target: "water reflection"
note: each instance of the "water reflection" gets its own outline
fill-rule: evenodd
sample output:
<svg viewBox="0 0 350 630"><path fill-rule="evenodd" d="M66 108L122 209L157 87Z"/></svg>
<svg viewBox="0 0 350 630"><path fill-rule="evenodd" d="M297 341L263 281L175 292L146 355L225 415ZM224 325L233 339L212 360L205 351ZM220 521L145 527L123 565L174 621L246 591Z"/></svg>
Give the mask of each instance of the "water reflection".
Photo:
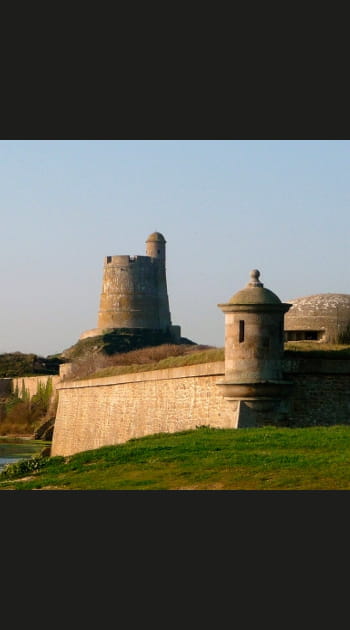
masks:
<svg viewBox="0 0 350 630"><path fill-rule="evenodd" d="M7 464L11 464L22 459L27 459L40 453L44 447L43 443L41 442L34 441L21 438L0 438L0 473Z"/></svg>

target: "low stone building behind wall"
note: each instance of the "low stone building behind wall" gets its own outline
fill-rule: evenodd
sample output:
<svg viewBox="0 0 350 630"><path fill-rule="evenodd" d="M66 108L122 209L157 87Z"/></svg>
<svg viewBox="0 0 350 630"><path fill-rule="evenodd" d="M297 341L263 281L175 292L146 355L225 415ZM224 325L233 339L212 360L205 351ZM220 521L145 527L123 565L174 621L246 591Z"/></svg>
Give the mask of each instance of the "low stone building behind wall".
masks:
<svg viewBox="0 0 350 630"><path fill-rule="evenodd" d="M287 301L292 305L289 311L285 316L284 324L285 334L285 341L298 341L309 340L327 343L350 343L350 294L345 294L326 293L324 294L317 294L290 300Z"/></svg>

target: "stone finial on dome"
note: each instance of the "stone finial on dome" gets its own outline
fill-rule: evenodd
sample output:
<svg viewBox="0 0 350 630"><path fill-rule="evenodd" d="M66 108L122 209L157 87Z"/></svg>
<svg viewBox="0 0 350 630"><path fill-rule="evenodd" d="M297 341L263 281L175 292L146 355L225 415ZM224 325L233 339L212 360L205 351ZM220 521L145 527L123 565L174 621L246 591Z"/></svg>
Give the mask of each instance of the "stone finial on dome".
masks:
<svg viewBox="0 0 350 630"><path fill-rule="evenodd" d="M233 305L237 311L249 307L250 308L259 305L260 310L262 304L266 307L279 304L279 308L283 306L278 296L264 286L259 280L260 273L258 269L253 269L250 273L250 281L244 288L233 295L230 299L227 304L217 305L221 308L223 307L231 309L223 312L234 312L232 309ZM275 305L272 310L276 310Z"/></svg>
<svg viewBox="0 0 350 630"><path fill-rule="evenodd" d="M256 269L253 269L250 273L250 282L245 286L248 287L263 287L264 285L259 280L260 275L260 271Z"/></svg>

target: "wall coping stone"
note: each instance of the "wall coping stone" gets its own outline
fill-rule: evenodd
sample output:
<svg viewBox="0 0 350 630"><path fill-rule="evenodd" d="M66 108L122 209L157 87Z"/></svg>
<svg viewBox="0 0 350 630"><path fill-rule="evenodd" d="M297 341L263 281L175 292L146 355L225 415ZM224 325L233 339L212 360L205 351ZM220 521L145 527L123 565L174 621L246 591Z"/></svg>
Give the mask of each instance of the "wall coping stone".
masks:
<svg viewBox="0 0 350 630"><path fill-rule="evenodd" d="M69 380L61 381L56 387L57 390L66 389L103 386L112 386L118 384L138 382L167 380L172 379L178 379L191 377L218 376L224 375L225 369L225 361L216 361L214 362L177 367L158 370L153 370L142 372L136 372L98 378L94 378L77 380Z"/></svg>
<svg viewBox="0 0 350 630"><path fill-rule="evenodd" d="M138 382L144 382L156 380L164 380L206 376L223 376L225 373L225 361L215 361L215 362L168 368L166 369L135 372L118 375L95 378L75 380L68 380L60 381L56 386L57 390L66 389L103 386L112 386L118 384ZM284 374L320 374L350 374L350 359L325 359L285 358L282 362Z"/></svg>

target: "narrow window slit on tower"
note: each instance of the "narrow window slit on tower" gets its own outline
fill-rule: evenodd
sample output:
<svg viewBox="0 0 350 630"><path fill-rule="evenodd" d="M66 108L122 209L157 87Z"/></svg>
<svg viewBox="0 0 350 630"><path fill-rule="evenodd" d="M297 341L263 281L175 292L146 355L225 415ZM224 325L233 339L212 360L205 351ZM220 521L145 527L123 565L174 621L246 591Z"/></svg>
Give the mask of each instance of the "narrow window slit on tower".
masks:
<svg viewBox="0 0 350 630"><path fill-rule="evenodd" d="M245 334L244 325L244 320L239 320L239 341L240 343L244 341L244 332Z"/></svg>
<svg viewBox="0 0 350 630"><path fill-rule="evenodd" d="M111 256L107 256L107 263L110 263L112 259L112 257Z"/></svg>

